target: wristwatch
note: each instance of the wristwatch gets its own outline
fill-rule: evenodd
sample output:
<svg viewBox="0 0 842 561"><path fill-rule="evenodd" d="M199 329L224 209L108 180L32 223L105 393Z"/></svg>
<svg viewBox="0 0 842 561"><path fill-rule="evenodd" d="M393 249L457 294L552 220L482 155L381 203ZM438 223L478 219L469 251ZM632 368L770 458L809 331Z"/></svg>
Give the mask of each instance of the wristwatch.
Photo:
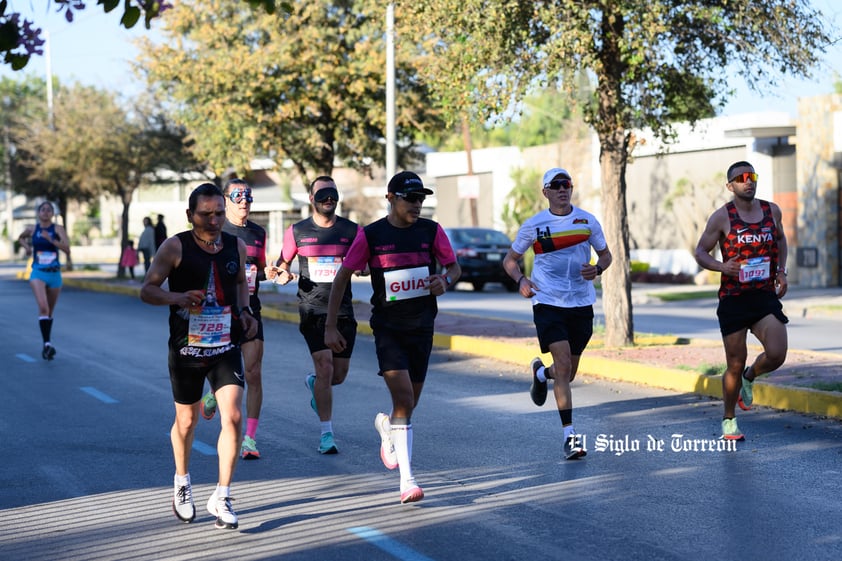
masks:
<svg viewBox="0 0 842 561"><path fill-rule="evenodd" d="M450 276L445 276L444 278L448 287L452 284L452 281Z"/></svg>
<svg viewBox="0 0 842 561"><path fill-rule="evenodd" d="M598 264L596 264L595 267L597 276L600 276L603 272L604 271L602 267Z"/></svg>

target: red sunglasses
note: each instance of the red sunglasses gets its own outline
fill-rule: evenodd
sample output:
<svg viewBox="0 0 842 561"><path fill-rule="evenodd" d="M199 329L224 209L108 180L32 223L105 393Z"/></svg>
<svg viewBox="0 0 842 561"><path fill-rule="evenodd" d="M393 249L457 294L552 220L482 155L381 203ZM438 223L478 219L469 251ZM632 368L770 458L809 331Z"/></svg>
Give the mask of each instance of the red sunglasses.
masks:
<svg viewBox="0 0 842 561"><path fill-rule="evenodd" d="M731 182L746 183L750 181L756 183L758 178L758 174L754 172L744 172L739 174L738 174L730 179L729 183Z"/></svg>

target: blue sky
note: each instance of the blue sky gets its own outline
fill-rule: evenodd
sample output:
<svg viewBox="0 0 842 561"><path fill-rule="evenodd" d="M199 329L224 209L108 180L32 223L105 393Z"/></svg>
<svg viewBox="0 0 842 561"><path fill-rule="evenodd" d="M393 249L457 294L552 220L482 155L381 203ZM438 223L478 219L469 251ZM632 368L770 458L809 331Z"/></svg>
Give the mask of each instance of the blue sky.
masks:
<svg viewBox="0 0 842 561"><path fill-rule="evenodd" d="M119 25L120 8L107 15L92 0L88 0L88 7L73 24L67 24L62 16L47 8L31 9L33 3L48 4L43 0L10 0L10 8L21 10L28 18L36 20L36 26L49 30L52 73L65 82L75 81L132 94L141 90L142 86L132 72L128 62L135 58L137 51L133 42L139 36L150 33L153 40L158 38L155 27L161 24L154 22L151 32L146 30L141 22L134 29L126 30ZM842 75L842 39L825 56L825 67L818 71L815 80L805 81L784 79L781 86L758 94L750 92L745 84L737 83L738 93L724 110L725 115L759 111L784 111L796 117L797 97L829 93L833 91L833 72ZM823 11L824 15L842 31L842 4L836 0L813 0L814 6ZM33 57L24 72L46 76L45 57ZM4 65L0 65L0 76L16 76Z"/></svg>

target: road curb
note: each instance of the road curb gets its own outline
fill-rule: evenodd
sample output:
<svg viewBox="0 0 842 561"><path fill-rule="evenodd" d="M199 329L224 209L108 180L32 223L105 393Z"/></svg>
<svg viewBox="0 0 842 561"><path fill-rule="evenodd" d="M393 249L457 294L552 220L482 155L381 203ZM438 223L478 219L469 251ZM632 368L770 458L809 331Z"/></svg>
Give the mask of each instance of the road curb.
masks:
<svg viewBox="0 0 842 561"><path fill-rule="evenodd" d="M660 388L683 393L690 393L722 399L721 376L710 376L682 370L658 367L639 363L619 361L600 357L589 357L584 353L579 366L579 374ZM842 393L770 384L759 381L754 384L754 403L759 406L842 419ZM540 353L537 343L530 345L517 345L486 338L436 333L433 342L434 346L458 352L524 365L524 370L534 356L540 356L546 364L551 361L550 355ZM107 292L139 297L140 286L113 284L95 280L72 278L64 278L64 285L86 290ZM299 323L299 311L284 311L270 305L264 305L260 314L265 318L292 323ZM367 322L359 322L358 333L371 336L372 332Z"/></svg>

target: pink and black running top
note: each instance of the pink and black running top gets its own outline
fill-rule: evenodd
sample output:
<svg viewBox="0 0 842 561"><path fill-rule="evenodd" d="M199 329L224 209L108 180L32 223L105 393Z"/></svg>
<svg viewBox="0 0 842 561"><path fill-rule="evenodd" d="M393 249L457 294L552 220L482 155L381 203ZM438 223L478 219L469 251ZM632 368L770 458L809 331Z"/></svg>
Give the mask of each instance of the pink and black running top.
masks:
<svg viewBox="0 0 842 561"><path fill-rule="evenodd" d="M355 239L346 256L343 267L352 270L360 270L369 265L373 292L371 300L372 307L371 328L382 328L403 331L418 329L432 329L437 312L437 298L430 294L426 279L437 271L437 263L445 267L455 263L456 257L448 239L440 225L432 220L420 218L411 227L401 228L392 226L385 217L363 228L363 234Z"/></svg>

